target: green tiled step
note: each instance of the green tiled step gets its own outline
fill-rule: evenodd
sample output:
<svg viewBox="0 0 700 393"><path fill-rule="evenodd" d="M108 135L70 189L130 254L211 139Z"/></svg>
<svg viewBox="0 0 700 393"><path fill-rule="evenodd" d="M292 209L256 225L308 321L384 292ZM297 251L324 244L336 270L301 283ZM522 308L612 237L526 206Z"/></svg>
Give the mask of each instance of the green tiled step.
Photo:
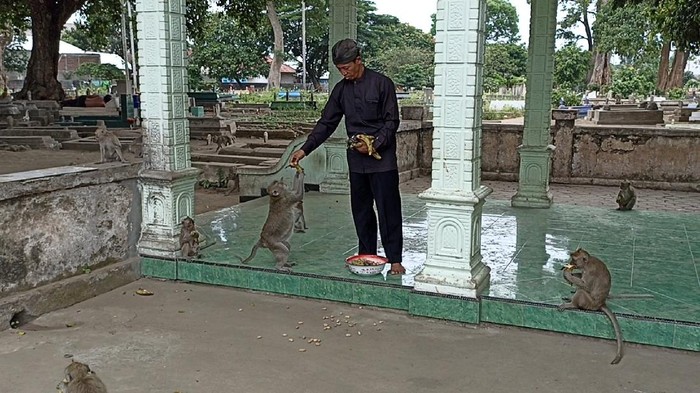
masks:
<svg viewBox="0 0 700 393"><path fill-rule="evenodd" d="M281 273L271 269L207 262L142 258L141 269L143 275L161 278L235 287L312 298L368 305L406 311L412 315L476 324L483 322L612 339L614 335L609 321L603 313L566 310L561 312L553 305L490 297L470 299L414 291L408 287L376 281L355 280L304 273ZM700 324L617 314L625 342L645 344L695 351L700 351Z"/></svg>

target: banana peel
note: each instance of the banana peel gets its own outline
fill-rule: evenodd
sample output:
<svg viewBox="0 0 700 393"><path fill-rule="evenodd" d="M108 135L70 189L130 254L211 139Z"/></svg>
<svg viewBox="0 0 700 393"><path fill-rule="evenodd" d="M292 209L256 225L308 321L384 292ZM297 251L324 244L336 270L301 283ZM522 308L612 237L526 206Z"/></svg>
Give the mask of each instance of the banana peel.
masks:
<svg viewBox="0 0 700 393"><path fill-rule="evenodd" d="M304 171L303 167L302 167L298 163L294 165L290 165L290 167L294 168L298 174L304 173Z"/></svg>
<svg viewBox="0 0 700 393"><path fill-rule="evenodd" d="M352 136L349 142L350 146L354 148L358 148L362 146L362 145L366 145L368 150L368 155L380 161L381 157L374 147L373 145L375 138L374 136L363 134L357 134Z"/></svg>
<svg viewBox="0 0 700 393"><path fill-rule="evenodd" d="M572 270L576 268L575 264L569 263L562 267L562 270Z"/></svg>

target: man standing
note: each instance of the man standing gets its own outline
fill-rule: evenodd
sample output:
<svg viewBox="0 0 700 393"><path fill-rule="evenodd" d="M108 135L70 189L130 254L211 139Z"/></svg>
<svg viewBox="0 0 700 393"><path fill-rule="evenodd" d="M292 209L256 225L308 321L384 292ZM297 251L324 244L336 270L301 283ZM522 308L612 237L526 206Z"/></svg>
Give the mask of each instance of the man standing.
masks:
<svg viewBox="0 0 700 393"><path fill-rule="evenodd" d="M399 126L399 113L394 83L387 77L364 66L358 45L353 39L343 39L332 47L332 60L344 79L335 85L319 120L302 147L291 156L290 164L295 165L329 138L336 129L344 114L348 136L365 135L371 137L365 140L372 144L373 150L366 143L355 143L347 152L350 182L351 208L359 244L359 254L377 254L377 217L373 208L376 201L381 239L391 267L391 274L402 274L406 272L402 264L403 237L402 232L402 217L396 149L396 132Z"/></svg>

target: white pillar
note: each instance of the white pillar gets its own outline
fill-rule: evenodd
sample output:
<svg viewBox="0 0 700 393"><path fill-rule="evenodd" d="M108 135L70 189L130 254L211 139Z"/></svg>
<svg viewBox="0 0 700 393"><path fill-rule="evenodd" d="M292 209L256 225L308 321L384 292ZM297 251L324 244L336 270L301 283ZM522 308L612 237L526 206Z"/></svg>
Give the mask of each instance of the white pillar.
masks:
<svg viewBox="0 0 700 393"><path fill-rule="evenodd" d="M415 279L415 290L469 297L475 297L489 282L490 268L483 264L480 252L481 240L481 218L484 199L492 190L480 184L481 168L482 89L484 49L486 0L438 0L435 58L434 126L432 176L431 188L420 195L428 207L428 240L427 257L424 269Z"/></svg>
<svg viewBox="0 0 700 393"><path fill-rule="evenodd" d="M326 193L349 194L349 171L347 161L347 132L344 117L337 129L324 144L326 155L326 176L320 185L320 191ZM356 0L329 0L330 15L329 38L329 93L342 78L332 61L332 47L337 41L347 38L355 39L357 34L357 7Z"/></svg>
<svg viewBox="0 0 700 393"><path fill-rule="evenodd" d="M186 40L185 13L185 0L138 0L136 5L139 45L140 85L144 133L144 166L141 172L139 183L142 195L142 232L138 250L143 255L170 257L176 256L179 245L177 239L180 221L186 216L192 217L194 210L194 187L198 170L191 167L189 139L189 125L187 119L187 77L185 60Z"/></svg>

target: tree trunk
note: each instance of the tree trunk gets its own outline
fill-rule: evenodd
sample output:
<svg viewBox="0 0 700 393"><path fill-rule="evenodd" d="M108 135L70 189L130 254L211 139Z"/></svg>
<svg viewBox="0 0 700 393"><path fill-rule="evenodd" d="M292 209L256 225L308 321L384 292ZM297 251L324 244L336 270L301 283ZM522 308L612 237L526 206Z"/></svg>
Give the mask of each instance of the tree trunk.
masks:
<svg viewBox="0 0 700 393"><path fill-rule="evenodd" d="M661 92L665 92L667 88L668 82L669 63L671 43L670 41L664 41L661 51L661 56L659 68L657 75L657 80L656 87L657 91Z"/></svg>
<svg viewBox="0 0 700 393"><path fill-rule="evenodd" d="M268 77L268 88L279 89L281 84L281 69L284 59L284 39L282 27L275 7L274 1L268 0L266 6L267 10L267 14L272 26L274 37L274 57L270 65L270 69Z"/></svg>
<svg viewBox="0 0 700 393"><path fill-rule="evenodd" d="M71 15L79 9L86 0L69 0L57 1L29 0L32 23L32 37L33 45L28 65L27 73L22 90L17 94L17 98L24 99L28 98L28 92L31 92L32 99L51 100L61 101L66 95L57 79L59 55L59 45L62 28Z"/></svg>
<svg viewBox="0 0 700 393"><path fill-rule="evenodd" d="M593 66L591 75L588 82L589 85L596 85L599 89L610 84L611 82L610 53L601 53L596 49L594 53L593 60Z"/></svg>
<svg viewBox="0 0 700 393"><path fill-rule="evenodd" d="M680 50L676 50L670 74L667 85L667 89L665 91L675 88L683 87L683 79L684 73L687 63L688 57L688 53L684 51Z"/></svg>
<svg viewBox="0 0 700 393"><path fill-rule="evenodd" d="M4 26L0 26L0 94L3 94L7 89L8 78L3 59L4 59L5 48L12 42L13 36L12 27L6 24Z"/></svg>

